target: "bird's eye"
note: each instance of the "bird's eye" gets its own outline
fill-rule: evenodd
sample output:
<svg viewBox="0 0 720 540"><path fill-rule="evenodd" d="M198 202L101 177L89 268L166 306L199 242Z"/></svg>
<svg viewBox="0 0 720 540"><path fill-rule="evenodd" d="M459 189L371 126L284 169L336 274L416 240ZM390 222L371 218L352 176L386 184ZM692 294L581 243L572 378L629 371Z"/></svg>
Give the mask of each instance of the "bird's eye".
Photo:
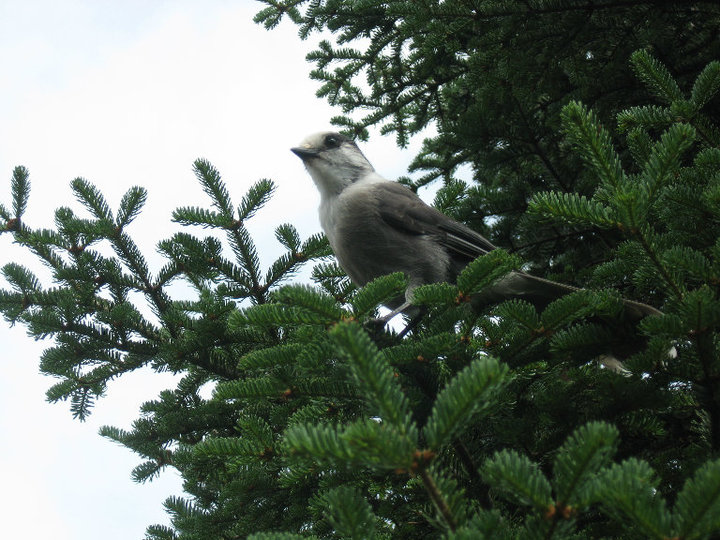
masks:
<svg viewBox="0 0 720 540"><path fill-rule="evenodd" d="M324 143L327 148L334 148L339 147L341 143L341 139L338 136L334 135L327 135L324 140Z"/></svg>

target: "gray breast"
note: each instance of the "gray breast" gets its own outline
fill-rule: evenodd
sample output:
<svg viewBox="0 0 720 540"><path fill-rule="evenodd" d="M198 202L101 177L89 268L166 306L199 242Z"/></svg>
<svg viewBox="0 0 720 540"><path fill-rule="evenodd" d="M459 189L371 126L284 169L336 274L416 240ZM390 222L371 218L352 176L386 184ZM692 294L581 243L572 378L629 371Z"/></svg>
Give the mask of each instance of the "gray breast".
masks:
<svg viewBox="0 0 720 540"><path fill-rule="evenodd" d="M340 264L356 284L363 285L380 276L394 272L404 272L410 280L410 285L414 287L421 284L448 280L450 259L446 251L431 234L412 234L388 223L379 215L379 198L387 194L375 184L364 186L353 186L345 190L337 199L333 219L334 234L328 235L332 246Z"/></svg>

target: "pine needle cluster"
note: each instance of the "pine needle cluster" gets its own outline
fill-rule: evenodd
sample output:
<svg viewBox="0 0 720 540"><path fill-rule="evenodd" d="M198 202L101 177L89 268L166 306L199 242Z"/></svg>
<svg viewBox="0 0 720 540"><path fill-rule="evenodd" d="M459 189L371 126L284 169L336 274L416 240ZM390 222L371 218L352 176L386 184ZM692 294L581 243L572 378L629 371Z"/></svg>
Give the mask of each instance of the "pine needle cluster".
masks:
<svg viewBox="0 0 720 540"><path fill-rule="evenodd" d="M309 58L319 66L312 76L325 82L320 92L348 113L336 121L356 134L380 124L400 141L431 123L439 128L414 165L427 173L415 185L444 178L437 205L489 235L503 247L469 264L454 284L430 284L414 291L425 316L404 338L375 324L379 305L404 293L406 277L393 273L356 290L331 258L326 240L318 234L303 240L291 224L277 226L276 237L286 252L264 269L247 225L272 195L273 183L262 179L235 204L218 171L206 161L195 162L195 172L211 206L179 208L172 217L184 230L157 244L167 263L154 272L128 230L145 203L145 189L130 188L115 212L92 183L78 178L71 185L87 216L60 207L53 229L32 229L23 219L30 193L28 170L16 167L11 182L11 207L0 206L0 229L49 267L54 284L47 286L20 263L8 263L1 269L9 288L0 292L0 309L8 322L24 324L31 336L55 340L41 358L41 370L59 380L47 393L51 401L69 401L72 414L83 420L111 381L143 366L183 374L178 386L145 403L131 430L103 427L102 435L135 451L143 460L133 471L134 480L146 481L172 466L183 476L185 495L166 500L173 527L149 526L147 539L477 538L716 538L720 532L720 131L720 62L712 60L720 17L713 2L522 2L280 0L269 2L257 18L271 28L287 15L300 26L301 36L325 27L337 33L339 45L324 43ZM515 269L532 270L587 286L540 309L517 299L476 311L470 299ZM643 300L663 311L638 323L624 316L622 298ZM477 185L469 189L451 176L458 165L472 164ZM296 284L289 279L307 261L314 263L313 284ZM175 299L169 286L179 280L193 289L193 300ZM366 49L346 47L352 41L365 43ZM368 90L355 80L367 76Z"/></svg>

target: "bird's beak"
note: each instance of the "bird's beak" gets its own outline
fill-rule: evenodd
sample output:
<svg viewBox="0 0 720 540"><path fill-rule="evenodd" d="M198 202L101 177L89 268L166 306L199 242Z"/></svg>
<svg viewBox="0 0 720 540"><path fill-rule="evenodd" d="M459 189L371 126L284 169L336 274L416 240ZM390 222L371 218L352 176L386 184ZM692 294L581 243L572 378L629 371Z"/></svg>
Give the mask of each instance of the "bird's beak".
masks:
<svg viewBox="0 0 720 540"><path fill-rule="evenodd" d="M309 147L295 147L290 149L294 153L304 161L313 157L317 156L319 152L317 149Z"/></svg>

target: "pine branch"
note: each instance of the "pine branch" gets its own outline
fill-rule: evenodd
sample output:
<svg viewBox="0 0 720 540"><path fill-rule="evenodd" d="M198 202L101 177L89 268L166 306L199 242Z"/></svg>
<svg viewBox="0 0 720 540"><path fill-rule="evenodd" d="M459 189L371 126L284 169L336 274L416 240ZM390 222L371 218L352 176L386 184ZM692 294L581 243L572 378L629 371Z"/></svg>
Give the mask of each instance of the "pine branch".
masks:
<svg viewBox="0 0 720 540"><path fill-rule="evenodd" d="M685 99L679 87L665 66L654 58L646 50L638 50L631 55L631 64L639 77L657 97L669 104Z"/></svg>
<svg viewBox="0 0 720 540"><path fill-rule="evenodd" d="M448 444L455 436L472 422L477 421L477 416L482 410L492 406L494 395L502 388L508 370L506 366L499 364L496 360L489 357L477 358L468 366L457 374L439 394L434 403L431 414L423 431L429 448L437 452L444 445Z"/></svg>
<svg viewBox="0 0 720 540"><path fill-rule="evenodd" d="M343 537L358 540L375 537L375 518L370 505L357 489L347 486L340 486L322 494L321 499L326 509L325 512L337 533Z"/></svg>
<svg viewBox="0 0 720 540"><path fill-rule="evenodd" d="M448 505L440 492L433 478L425 468L419 473L424 486L435 506L442 516L449 529L454 532L457 528L457 524Z"/></svg>
<svg viewBox="0 0 720 540"><path fill-rule="evenodd" d="M147 192L144 188L135 186L129 189L124 195L120 203L120 207L117 213L116 227L123 228L134 220L141 211L147 199Z"/></svg>
<svg viewBox="0 0 720 540"><path fill-rule="evenodd" d="M13 175L11 183L11 189L13 201L13 218L18 219L22 217L27 207L29 196L30 187L29 172L25 167L19 166L13 170ZM4 209L2 213L4 218L9 221L11 218Z"/></svg>
<svg viewBox="0 0 720 540"><path fill-rule="evenodd" d="M505 450L497 453L483 465L481 475L490 485L502 491L521 504L534 506L538 510L545 511L548 507L553 505L550 483L537 466L526 457L511 450Z"/></svg>
<svg viewBox="0 0 720 540"><path fill-rule="evenodd" d="M554 484L556 492L557 506L564 507L570 504L584 506L593 501L595 496L593 492L595 488L590 486L603 466L608 465L616 450L619 434L616 428L604 423L594 422L581 427L572 434L559 450L554 463Z"/></svg>
<svg viewBox="0 0 720 540"><path fill-rule="evenodd" d="M625 175L619 158L612 146L609 135L605 129L600 126L597 118L593 113L586 110L583 105L577 102L571 102L563 108L562 116L563 126L569 138L578 145L586 162L593 167L602 185L616 189L625 183Z"/></svg>
<svg viewBox="0 0 720 540"><path fill-rule="evenodd" d="M647 538L665 539L671 537L670 530L670 515L666 507L665 501L657 491L657 481L654 473L647 463L634 459L628 459L622 463L611 466L600 478L601 489L600 494L604 509L608 512L627 518L638 527L639 531Z"/></svg>
<svg viewBox="0 0 720 540"><path fill-rule="evenodd" d="M357 324L349 323L340 323L331 330L330 334L340 348L348 362L356 383L368 401L377 412L382 421L397 429L411 440L415 440L417 436L416 430L412 424L408 409L409 405L399 386L392 370L365 332Z"/></svg>
<svg viewBox="0 0 720 540"><path fill-rule="evenodd" d="M678 496L674 509L674 529L678 537L687 539L704 538L720 530L720 462L716 460L705 464L695 473L693 477L687 480Z"/></svg>

